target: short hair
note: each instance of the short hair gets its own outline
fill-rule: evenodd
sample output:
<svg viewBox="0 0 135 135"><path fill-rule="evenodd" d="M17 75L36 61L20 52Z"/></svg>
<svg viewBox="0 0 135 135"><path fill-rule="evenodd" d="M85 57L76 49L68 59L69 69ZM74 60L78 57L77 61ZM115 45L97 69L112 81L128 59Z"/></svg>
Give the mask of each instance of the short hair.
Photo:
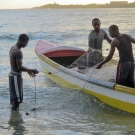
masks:
<svg viewBox="0 0 135 135"><path fill-rule="evenodd" d="M94 21L99 21L99 22L101 21L97 18L94 18L92 21L92 25Z"/></svg>
<svg viewBox="0 0 135 135"><path fill-rule="evenodd" d="M27 41L25 40L29 41L29 37L25 34L20 34L18 38L18 41Z"/></svg>
<svg viewBox="0 0 135 135"><path fill-rule="evenodd" d="M112 25L108 28L111 29L113 31L119 31L119 29L117 25Z"/></svg>

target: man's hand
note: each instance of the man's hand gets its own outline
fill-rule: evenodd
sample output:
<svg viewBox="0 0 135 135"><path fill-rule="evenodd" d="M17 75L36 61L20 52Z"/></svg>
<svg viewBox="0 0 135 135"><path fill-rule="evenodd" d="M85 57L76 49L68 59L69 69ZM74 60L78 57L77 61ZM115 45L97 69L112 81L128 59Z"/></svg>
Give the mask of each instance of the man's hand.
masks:
<svg viewBox="0 0 135 135"><path fill-rule="evenodd" d="M32 69L30 70L34 73L32 74L38 74L40 72L36 69Z"/></svg>
<svg viewBox="0 0 135 135"><path fill-rule="evenodd" d="M36 75L35 74L39 73L37 69L31 69L26 72L28 73L30 77L35 77Z"/></svg>
<svg viewBox="0 0 135 135"><path fill-rule="evenodd" d="M96 69L100 69L102 67L102 63L99 63L96 67Z"/></svg>
<svg viewBox="0 0 135 135"><path fill-rule="evenodd" d="M30 77L35 77L36 75L30 70L26 72L28 73Z"/></svg>

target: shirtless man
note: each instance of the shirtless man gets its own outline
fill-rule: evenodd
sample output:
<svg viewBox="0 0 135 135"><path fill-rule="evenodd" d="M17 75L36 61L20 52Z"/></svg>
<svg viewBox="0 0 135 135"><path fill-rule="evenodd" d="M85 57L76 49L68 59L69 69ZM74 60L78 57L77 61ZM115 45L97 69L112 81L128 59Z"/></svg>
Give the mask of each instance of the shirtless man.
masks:
<svg viewBox="0 0 135 135"><path fill-rule="evenodd" d="M119 62L117 68L116 83L122 85L130 87L134 87L134 61L132 49L132 43L135 43L135 39L133 38L129 35L124 34L120 34L119 29L117 25L111 25L109 28L109 32L111 37L114 38L111 44L111 47L109 55L107 56L105 60L98 64L96 68L99 69L103 66L102 65L106 63L110 60L111 60L115 51L115 48L117 48L119 52Z"/></svg>
<svg viewBox="0 0 135 135"><path fill-rule="evenodd" d="M90 67L95 65L99 63L103 60L102 51L102 44L104 39L106 39L111 45L111 41L112 41L104 30L100 29L101 23L99 19L97 18L96 18L92 20L92 25L94 29L94 30L91 31L88 38L88 49L87 53L88 51L87 56L87 66Z"/></svg>
<svg viewBox="0 0 135 135"><path fill-rule="evenodd" d="M12 47L11 48L9 53L10 59L11 70L9 74L9 81L10 97L10 102L12 106L11 110L17 110L18 107L19 109L19 104L22 103L23 99L23 88L22 90L23 81L21 73L23 70L23 72L27 72L30 76L30 77L34 77L36 73L37 74L38 73L37 69L29 69L26 67L22 66L22 62L23 56L21 49L22 48L26 47L29 40L28 36L25 34L21 34L18 39L17 43Z"/></svg>

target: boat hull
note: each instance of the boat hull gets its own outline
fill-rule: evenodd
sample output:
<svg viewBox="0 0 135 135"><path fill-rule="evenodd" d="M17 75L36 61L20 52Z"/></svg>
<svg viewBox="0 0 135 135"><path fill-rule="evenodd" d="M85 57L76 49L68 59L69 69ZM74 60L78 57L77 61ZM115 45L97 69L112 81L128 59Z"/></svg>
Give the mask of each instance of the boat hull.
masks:
<svg viewBox="0 0 135 135"><path fill-rule="evenodd" d="M99 79L94 79L89 76L84 75L66 68L56 63L47 57L41 54L42 55L38 55L39 61L41 66L43 70L50 79L56 83L62 86L62 87L66 87L74 89L79 89L77 90L83 91L89 94L94 96L103 102L113 107L130 113L134 113L135 115L135 93L134 91L135 89L127 87L117 85L113 83L105 82L97 80Z"/></svg>

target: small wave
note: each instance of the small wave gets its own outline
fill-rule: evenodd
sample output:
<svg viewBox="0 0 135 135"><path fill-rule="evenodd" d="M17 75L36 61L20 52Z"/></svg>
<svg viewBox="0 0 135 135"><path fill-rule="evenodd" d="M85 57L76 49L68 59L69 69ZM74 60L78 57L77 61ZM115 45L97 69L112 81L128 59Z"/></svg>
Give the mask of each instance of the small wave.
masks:
<svg viewBox="0 0 135 135"><path fill-rule="evenodd" d="M13 40L17 39L17 36L12 34L2 34L4 35L0 35L0 40Z"/></svg>
<svg viewBox="0 0 135 135"><path fill-rule="evenodd" d="M30 40L36 40L40 39L45 38L47 34L43 32L34 32L32 33L26 33L28 36ZM7 34L1 34L0 36L0 40L10 40L8 41L13 40L17 40L19 36L19 34L14 35L16 34L11 34L5 33Z"/></svg>
<svg viewBox="0 0 135 135"><path fill-rule="evenodd" d="M38 32L34 32L26 33L28 36L30 40L35 40L44 39L47 35L49 33L45 32L39 31Z"/></svg>

